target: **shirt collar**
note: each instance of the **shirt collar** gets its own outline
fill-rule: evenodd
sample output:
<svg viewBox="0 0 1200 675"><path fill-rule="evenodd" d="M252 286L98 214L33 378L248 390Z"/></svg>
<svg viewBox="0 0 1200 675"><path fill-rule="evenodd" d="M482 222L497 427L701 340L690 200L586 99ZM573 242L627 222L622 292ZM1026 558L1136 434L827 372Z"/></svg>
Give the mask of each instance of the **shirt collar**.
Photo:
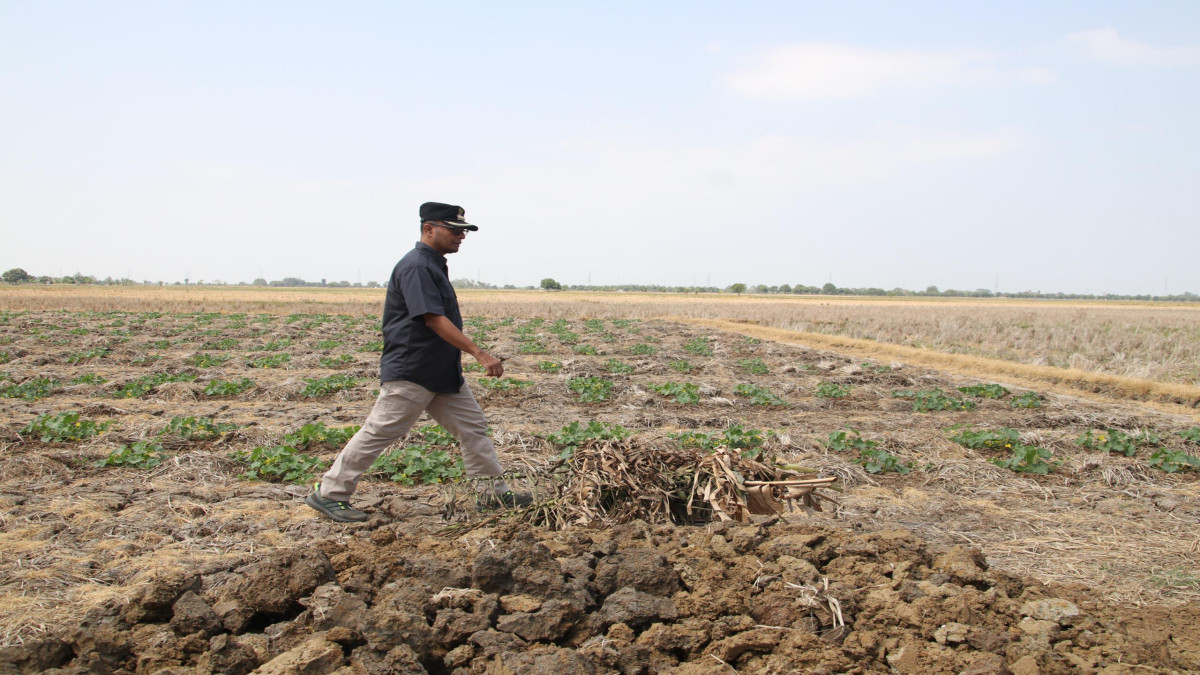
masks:
<svg viewBox="0 0 1200 675"><path fill-rule="evenodd" d="M415 248L431 256L442 265L446 265L446 260L445 256L439 253L430 246L422 242L418 241L415 246Z"/></svg>

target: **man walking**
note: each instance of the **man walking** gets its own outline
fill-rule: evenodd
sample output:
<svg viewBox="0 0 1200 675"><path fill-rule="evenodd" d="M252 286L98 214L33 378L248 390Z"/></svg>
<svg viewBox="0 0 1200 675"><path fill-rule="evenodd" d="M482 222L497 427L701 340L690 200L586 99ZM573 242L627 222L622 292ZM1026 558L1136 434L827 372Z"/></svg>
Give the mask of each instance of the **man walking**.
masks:
<svg viewBox="0 0 1200 675"><path fill-rule="evenodd" d="M478 231L478 227L465 221L465 211L459 206L431 202L420 205L421 237L415 248L403 257L394 268L387 287L383 319L384 350L381 359L381 392L366 422L343 449L304 503L338 522L364 522L369 515L350 506L349 501L361 477L385 448L405 435L424 411L459 440L468 478L496 477L503 473L494 447L486 432L486 419L462 376L461 353L466 352L485 368L487 376L499 377L505 372L501 361L479 348L462 330L463 325L455 292L449 279L445 255L457 252L468 231ZM511 492L504 480L480 481L479 505L484 508L525 506L532 502L530 495Z"/></svg>

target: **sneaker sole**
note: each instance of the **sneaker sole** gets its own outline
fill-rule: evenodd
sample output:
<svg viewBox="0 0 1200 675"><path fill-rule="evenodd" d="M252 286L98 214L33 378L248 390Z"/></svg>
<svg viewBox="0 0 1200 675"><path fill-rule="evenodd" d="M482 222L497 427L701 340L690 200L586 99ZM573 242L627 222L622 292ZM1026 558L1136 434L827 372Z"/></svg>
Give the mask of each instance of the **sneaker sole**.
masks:
<svg viewBox="0 0 1200 675"><path fill-rule="evenodd" d="M492 503L476 503L475 507L477 512L485 512L499 510L516 510L528 507L532 505L532 501L528 504L517 504L509 505L502 502L496 502Z"/></svg>
<svg viewBox="0 0 1200 675"><path fill-rule="evenodd" d="M314 494L310 494L305 500L305 504L334 521L346 523L355 522L364 522L369 518L355 519L351 518L339 517L338 512L325 507L314 500Z"/></svg>

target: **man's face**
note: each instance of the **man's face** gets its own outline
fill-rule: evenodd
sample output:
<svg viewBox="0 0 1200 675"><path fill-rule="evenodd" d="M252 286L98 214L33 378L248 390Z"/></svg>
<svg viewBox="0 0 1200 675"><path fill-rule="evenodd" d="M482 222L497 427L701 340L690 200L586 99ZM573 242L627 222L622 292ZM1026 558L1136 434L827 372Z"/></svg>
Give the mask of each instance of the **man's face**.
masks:
<svg viewBox="0 0 1200 675"><path fill-rule="evenodd" d="M458 252L459 248L467 233L465 229L450 226L440 222L430 222L431 232L429 245L443 255Z"/></svg>

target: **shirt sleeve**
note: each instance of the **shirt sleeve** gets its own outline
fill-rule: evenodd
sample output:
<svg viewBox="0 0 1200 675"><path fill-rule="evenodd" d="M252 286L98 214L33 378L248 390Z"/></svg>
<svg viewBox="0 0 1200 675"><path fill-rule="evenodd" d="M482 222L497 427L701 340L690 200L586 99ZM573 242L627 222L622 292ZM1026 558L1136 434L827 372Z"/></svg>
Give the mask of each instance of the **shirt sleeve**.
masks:
<svg viewBox="0 0 1200 675"><path fill-rule="evenodd" d="M399 277L399 289L412 319L423 321L425 313L446 316L446 308L440 293L429 269L421 267L417 267L402 272Z"/></svg>

